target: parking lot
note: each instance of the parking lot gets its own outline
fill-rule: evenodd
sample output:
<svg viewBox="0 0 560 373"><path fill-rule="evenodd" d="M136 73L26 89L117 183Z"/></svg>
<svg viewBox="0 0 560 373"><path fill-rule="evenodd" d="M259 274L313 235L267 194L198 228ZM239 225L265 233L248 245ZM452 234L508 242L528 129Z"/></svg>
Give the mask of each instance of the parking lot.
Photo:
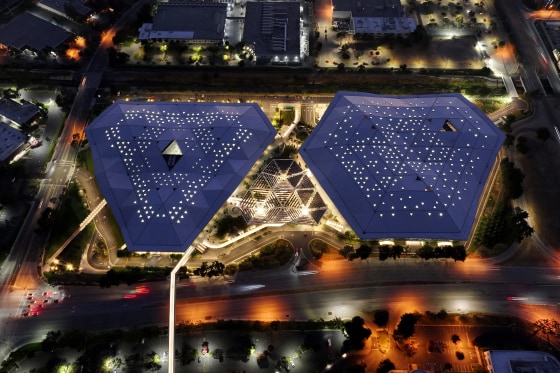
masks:
<svg viewBox="0 0 560 373"><path fill-rule="evenodd" d="M417 339L421 344L416 355L412 359L417 361L412 364L417 364L419 369L432 370L440 371L445 369L445 364L451 364L452 370L458 372L466 372L473 371L480 367L481 359L478 355L472 340L481 333L481 330L467 326L451 326L416 326Z"/></svg>
<svg viewBox="0 0 560 373"><path fill-rule="evenodd" d="M380 329L373 332L371 350L367 355L353 357L354 362L365 362L367 372L374 372L380 362L384 359L390 359L395 365L397 370L412 370L419 369L431 371L476 372L483 367L483 358L482 354L484 349L503 349L508 350L537 349L541 340L514 325L506 326L439 325L438 325L416 325L414 335L407 342L416 346L416 351L411 357L396 345L389 331L389 347L386 352L382 347L383 333Z"/></svg>
<svg viewBox="0 0 560 373"><path fill-rule="evenodd" d="M293 371L306 372L313 371L313 368L320 365L324 366L329 362L340 357L338 353L342 345L344 338L341 331L335 330L326 330L324 331L281 331L259 332L236 332L210 331L191 334L176 338L180 341L182 351L197 350L201 352L204 348L202 344L206 343L209 353L200 355L192 361L177 362L177 369L192 372L240 372L247 371L274 372L279 366L283 372L287 368ZM251 349L251 345L255 346L249 354L245 352Z"/></svg>
<svg viewBox="0 0 560 373"><path fill-rule="evenodd" d="M268 330L266 331L201 331L177 334L176 341L177 352L175 369L179 372L260 372L264 373L283 372L312 372L325 367L328 363L343 359L339 352L345 338L340 330L305 331L299 330ZM119 371L140 371L147 357L156 356L162 372L168 369L167 337L163 335L154 339L142 338L135 341L124 341L118 344L116 355L111 361L119 361ZM70 349L62 349L52 353L37 352L33 358L19 362L19 366L22 371L29 371L45 364L50 360L55 359L72 363L83 353Z"/></svg>

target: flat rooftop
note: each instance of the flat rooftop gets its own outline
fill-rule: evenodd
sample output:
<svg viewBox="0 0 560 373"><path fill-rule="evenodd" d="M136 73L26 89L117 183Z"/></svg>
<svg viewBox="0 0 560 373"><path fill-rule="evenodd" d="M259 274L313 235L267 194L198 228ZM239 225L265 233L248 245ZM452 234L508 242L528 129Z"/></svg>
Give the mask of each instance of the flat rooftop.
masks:
<svg viewBox="0 0 560 373"><path fill-rule="evenodd" d="M39 112L39 108L35 105L29 102L20 103L8 98L0 98L0 117L4 117L7 119L20 125L28 122L36 116Z"/></svg>
<svg viewBox="0 0 560 373"><path fill-rule="evenodd" d="M72 37L72 34L66 31L62 28L29 13L25 12L18 15L13 18L7 23L0 27L0 43L7 46L20 50L28 48L37 51L42 51L48 48L55 49Z"/></svg>
<svg viewBox="0 0 560 373"><path fill-rule="evenodd" d="M399 17L403 16L404 9L400 0L332 0L333 12L333 19L338 17L345 18L346 12L351 12L353 17ZM336 12L343 12L339 14Z"/></svg>
<svg viewBox="0 0 560 373"><path fill-rule="evenodd" d="M63 14L67 14L67 9L68 7L78 14L83 17L87 16L92 12L91 8L87 7L82 0L41 0L40 3L44 6L52 9Z"/></svg>
<svg viewBox="0 0 560 373"><path fill-rule="evenodd" d="M5 123L0 122L0 161L4 161L8 159L21 145L25 143L26 137L22 132L12 127Z"/></svg>
<svg viewBox="0 0 560 373"><path fill-rule="evenodd" d="M490 350L484 352L485 358L491 361L493 373L560 373L560 362L552 355L545 352L537 351L515 350Z"/></svg>
<svg viewBox="0 0 560 373"><path fill-rule="evenodd" d="M357 33L393 34L396 33L403 34L412 33L416 28L416 24L414 18L408 17L352 17L350 29Z"/></svg>
<svg viewBox="0 0 560 373"><path fill-rule="evenodd" d="M224 33L227 8L227 3L201 2L170 2L168 3L159 3L157 7L157 11L151 24L144 24L140 30L139 39L160 38L178 39L189 40L220 40L224 38Z"/></svg>
<svg viewBox="0 0 560 373"><path fill-rule="evenodd" d="M286 55L300 55L300 2L246 2L246 8L243 41L249 43L254 43L257 56L265 55L270 56L277 54L281 56Z"/></svg>

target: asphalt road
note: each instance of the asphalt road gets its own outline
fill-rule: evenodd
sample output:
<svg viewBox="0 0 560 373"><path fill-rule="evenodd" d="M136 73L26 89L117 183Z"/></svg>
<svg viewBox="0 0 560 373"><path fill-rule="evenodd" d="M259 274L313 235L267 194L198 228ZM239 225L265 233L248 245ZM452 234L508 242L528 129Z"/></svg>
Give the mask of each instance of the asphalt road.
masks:
<svg viewBox="0 0 560 373"><path fill-rule="evenodd" d="M560 103L555 95L531 100L533 115L529 118L513 123L513 135L529 137L532 143L530 153L526 156L519 153L512 146L504 152L526 175L524 185L524 196L515 201L516 205L529 212L529 222L535 229L533 240L541 251L554 260L560 261L556 248L560 245L559 224L554 217L560 206L560 200L556 197L558 183L560 179L558 153L560 149L556 136L555 128L559 126L558 117ZM560 12L541 11L529 12L523 7L520 0L495 0L496 7L503 12L507 10L510 34L516 46L516 51L520 57L522 65L521 77L526 90L546 95L541 81L547 80L555 94L560 93L560 81L554 58L548 53L543 36L538 31L535 22L560 20ZM552 135L551 141L546 144L541 144L533 140L534 134L539 127L547 128Z"/></svg>
<svg viewBox="0 0 560 373"><path fill-rule="evenodd" d="M481 311L510 314L534 320L541 316L537 311L528 315L524 305L539 305L547 311L557 312L559 302L560 270L553 268L495 267L483 261L471 260L465 263L448 261L423 261L419 259L403 259L380 262L371 259L367 262L332 261L324 264L317 274L297 275L289 264L280 270L240 273L234 283L228 283L221 279L199 279L191 286L186 282L179 283L177 293L177 322L184 321L202 322L220 319L258 319L266 321L292 319L351 317L375 309L386 308L398 313L429 310L438 311L443 308L451 312ZM69 330L77 328L93 331L153 324L166 325L168 314L168 283L149 283L150 294L140 294L131 300L123 297L135 291L135 286L122 286L105 289L94 287L75 287L65 288L72 297L57 304L47 304L35 317L21 317L17 312L8 318L3 335L12 347L31 340L39 340L50 330ZM11 301L24 306L26 302L22 293L13 292Z"/></svg>
<svg viewBox="0 0 560 373"><path fill-rule="evenodd" d="M18 303L18 296L14 297L14 291L26 293L28 289L40 289L45 287L38 275L37 264L42 256L44 243L41 238L34 234L36 223L44 203L52 198L58 197L63 193L65 188L70 181L75 170L74 162L78 149L72 145L73 135L78 134L82 135L88 119L90 106L107 65L108 59L106 53L106 48L112 45L112 38L116 31L124 22L128 22L135 12L144 1L140 1L121 18L114 27L106 31L103 36L99 47L85 70L71 109L66 120L50 163L47 164L45 177L36 196L35 203L26 218L10 252L2 267L0 274L0 318L9 318L3 325L6 330L3 339L0 343L0 357L11 347L11 341L9 335L11 317L16 317L13 312L14 305Z"/></svg>

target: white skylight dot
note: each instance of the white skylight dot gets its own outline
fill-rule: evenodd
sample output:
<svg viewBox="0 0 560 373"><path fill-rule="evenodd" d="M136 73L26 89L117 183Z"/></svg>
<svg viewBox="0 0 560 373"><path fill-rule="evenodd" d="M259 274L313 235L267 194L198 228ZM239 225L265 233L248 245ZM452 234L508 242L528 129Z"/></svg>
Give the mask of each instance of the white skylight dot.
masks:
<svg viewBox="0 0 560 373"><path fill-rule="evenodd" d="M326 190L336 203L351 201L352 211L367 217L367 211L359 210L361 205L379 212L376 216L381 219L383 211L403 217L396 212L405 210L428 211L423 219L434 219L435 213L459 227L464 227L465 208L476 208L476 203L462 206L462 201L478 200L481 184L500 144L501 132L493 130L491 121L460 95L436 95L417 97L386 97L366 94L342 93L334 97L332 112L328 110L315 131L321 131L320 140L313 144L314 158L309 160L302 154L311 168L325 169L329 176L323 183L332 185L332 191ZM375 220L356 218L354 223L356 232L367 232L370 228L376 229ZM321 143L326 154L338 164L340 171L330 162L314 165L309 163L323 158L320 154ZM407 224L409 217L419 218L409 211L404 220L395 219L395 224ZM354 189L337 187L352 183L358 188ZM441 220L433 223L436 231L441 224Z"/></svg>

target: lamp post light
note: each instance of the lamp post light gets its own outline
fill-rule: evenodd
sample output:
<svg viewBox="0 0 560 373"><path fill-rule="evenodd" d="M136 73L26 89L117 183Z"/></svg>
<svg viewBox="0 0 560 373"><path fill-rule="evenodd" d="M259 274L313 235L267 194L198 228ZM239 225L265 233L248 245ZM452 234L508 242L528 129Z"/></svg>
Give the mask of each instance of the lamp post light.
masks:
<svg viewBox="0 0 560 373"><path fill-rule="evenodd" d="M548 22L552 16L553 16L555 11L557 10L558 6L560 3L556 3L558 4L552 4L547 8L550 9L550 14L547 20Z"/></svg>

